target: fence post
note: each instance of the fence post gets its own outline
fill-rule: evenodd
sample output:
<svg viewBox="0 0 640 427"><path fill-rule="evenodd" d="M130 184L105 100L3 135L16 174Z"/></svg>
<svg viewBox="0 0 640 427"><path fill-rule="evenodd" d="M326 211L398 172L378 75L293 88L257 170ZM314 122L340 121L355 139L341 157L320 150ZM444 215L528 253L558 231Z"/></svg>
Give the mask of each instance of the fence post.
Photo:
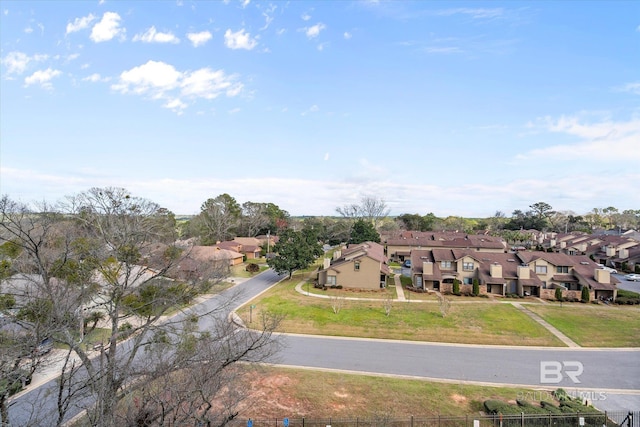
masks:
<svg viewBox="0 0 640 427"><path fill-rule="evenodd" d="M524 412L521 412L521 427L524 427L525 424L524 419Z"/></svg>
<svg viewBox="0 0 640 427"><path fill-rule="evenodd" d="M305 419L303 416L302 421L302 427L305 427Z"/></svg>
<svg viewBox="0 0 640 427"><path fill-rule="evenodd" d="M548 418L549 424L548 422L548 427L551 427L552 425L552 417L550 412Z"/></svg>
<svg viewBox="0 0 640 427"><path fill-rule="evenodd" d="M411 417L411 427L414 427L414 418L412 414Z"/></svg>

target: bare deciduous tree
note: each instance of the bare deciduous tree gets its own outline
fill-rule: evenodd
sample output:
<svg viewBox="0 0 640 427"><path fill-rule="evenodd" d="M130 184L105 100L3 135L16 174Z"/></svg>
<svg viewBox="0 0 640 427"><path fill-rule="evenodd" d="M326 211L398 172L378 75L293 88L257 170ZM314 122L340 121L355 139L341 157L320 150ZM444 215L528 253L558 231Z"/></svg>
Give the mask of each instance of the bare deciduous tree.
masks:
<svg viewBox="0 0 640 427"><path fill-rule="evenodd" d="M336 296L332 296L330 299L333 312L337 315L341 310L343 308L344 304L345 301L343 297Z"/></svg>
<svg viewBox="0 0 640 427"><path fill-rule="evenodd" d="M185 280L171 280L166 278L190 252L167 244L172 241L175 225L172 214L150 201L132 196L123 188L95 188L68 198L58 209L31 209L3 197L0 207L2 217L1 242L15 244L21 250L11 260L12 275L2 284L21 284L18 301L22 306L20 312L34 325L49 325L46 334L70 350L60 368L56 414L50 414L47 423L60 426L66 419L68 408L86 407L91 426L121 426L120 414L132 390L151 390L162 372L165 379L196 378L199 367L203 364L210 368L210 381L219 387L198 388L199 401L190 393L192 409L188 423L212 420L220 426L226 418L204 402L228 385L226 374L239 361L262 360L274 351L270 334L276 323L268 322L259 332L239 331L228 324L223 315L233 302L233 297L223 300L212 310L165 317L166 312L179 304L189 304L202 288L202 280L217 282L223 278L214 268L196 269L198 274ZM84 334L84 317L99 312L106 339L96 352L88 335ZM201 332L199 326L214 321L212 332ZM183 411L184 403L176 406L175 411ZM12 415L3 414L5 420Z"/></svg>
<svg viewBox="0 0 640 427"><path fill-rule="evenodd" d="M390 292L386 292L385 296L383 300L383 306L385 313L386 316L389 316L391 312L393 305L393 296Z"/></svg>
<svg viewBox="0 0 640 427"><path fill-rule="evenodd" d="M442 293L438 292L437 294L438 298L439 306L440 311L443 318L447 316L450 310L450 302Z"/></svg>

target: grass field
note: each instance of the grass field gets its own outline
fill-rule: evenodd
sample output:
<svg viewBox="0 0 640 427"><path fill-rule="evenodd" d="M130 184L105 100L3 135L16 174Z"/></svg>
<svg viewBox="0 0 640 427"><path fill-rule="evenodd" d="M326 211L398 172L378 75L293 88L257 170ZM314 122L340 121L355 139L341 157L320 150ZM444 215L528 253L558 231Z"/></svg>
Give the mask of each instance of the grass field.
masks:
<svg viewBox="0 0 640 427"><path fill-rule="evenodd" d="M581 346L590 347L640 347L640 306L597 305L574 303L575 304L551 305L527 305L527 308L540 316Z"/></svg>
<svg viewBox="0 0 640 427"><path fill-rule="evenodd" d="M438 303L423 303L393 302L389 316L385 314L384 301L351 301L338 298L321 299L302 295L295 291L295 285L305 276L295 275L293 279L282 282L252 302L256 307L252 315L268 312L286 316L281 328L283 332L337 336L344 336L458 343L542 346L563 346L561 342L544 328L510 305L493 303L486 301L461 304L451 304L448 314L443 317ZM246 306L237 312L247 322L249 314Z"/></svg>

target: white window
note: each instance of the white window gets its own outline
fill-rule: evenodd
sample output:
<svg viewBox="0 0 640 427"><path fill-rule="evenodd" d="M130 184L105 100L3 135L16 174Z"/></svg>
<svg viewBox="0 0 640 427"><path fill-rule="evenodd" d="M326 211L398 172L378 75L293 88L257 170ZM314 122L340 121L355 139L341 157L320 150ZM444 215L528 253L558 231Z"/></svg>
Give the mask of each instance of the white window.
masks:
<svg viewBox="0 0 640 427"><path fill-rule="evenodd" d="M469 271L473 271L474 269L474 263L472 262L463 262L463 270Z"/></svg>
<svg viewBox="0 0 640 427"><path fill-rule="evenodd" d="M452 262L450 261L441 261L441 268L444 269L451 269L452 267Z"/></svg>
<svg viewBox="0 0 640 427"><path fill-rule="evenodd" d="M360 263L359 261L355 261L354 264L354 269L355 271L359 271L360 269Z"/></svg>
<svg viewBox="0 0 640 427"><path fill-rule="evenodd" d="M558 274L559 273L568 273L569 271L569 267L567 266L557 266L556 270Z"/></svg>
<svg viewBox="0 0 640 427"><path fill-rule="evenodd" d="M540 266L536 265L535 270L536 274L547 274L547 267L546 265L542 265Z"/></svg>
<svg viewBox="0 0 640 427"><path fill-rule="evenodd" d="M327 278L327 285L336 285L337 281L336 280L336 276L334 275L328 275Z"/></svg>

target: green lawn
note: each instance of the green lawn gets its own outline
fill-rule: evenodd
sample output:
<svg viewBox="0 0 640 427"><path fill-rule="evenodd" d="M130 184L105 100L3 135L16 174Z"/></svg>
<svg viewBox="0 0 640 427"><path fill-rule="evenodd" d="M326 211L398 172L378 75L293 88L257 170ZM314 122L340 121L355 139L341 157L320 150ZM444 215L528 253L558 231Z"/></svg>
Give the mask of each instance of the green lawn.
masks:
<svg viewBox="0 0 640 427"><path fill-rule="evenodd" d="M551 305L527 305L527 308L540 316L581 346L590 347L640 347L640 307L634 306L598 305L574 303L575 304Z"/></svg>
<svg viewBox="0 0 640 427"><path fill-rule="evenodd" d="M389 316L385 315L384 301L350 301L337 298L322 299L301 295L293 289L303 278L301 274L288 281L284 281L252 302L256 307L253 318L260 318L255 313L268 312L285 316L282 326L282 331L294 333L376 338L459 343L515 345L544 346L563 346L561 342L544 328L510 305L487 302L476 302L461 304L452 303L448 314L443 318L438 303L420 303L394 302ZM246 322L250 313L246 306L237 312ZM338 313L333 312L336 305L340 306Z"/></svg>

